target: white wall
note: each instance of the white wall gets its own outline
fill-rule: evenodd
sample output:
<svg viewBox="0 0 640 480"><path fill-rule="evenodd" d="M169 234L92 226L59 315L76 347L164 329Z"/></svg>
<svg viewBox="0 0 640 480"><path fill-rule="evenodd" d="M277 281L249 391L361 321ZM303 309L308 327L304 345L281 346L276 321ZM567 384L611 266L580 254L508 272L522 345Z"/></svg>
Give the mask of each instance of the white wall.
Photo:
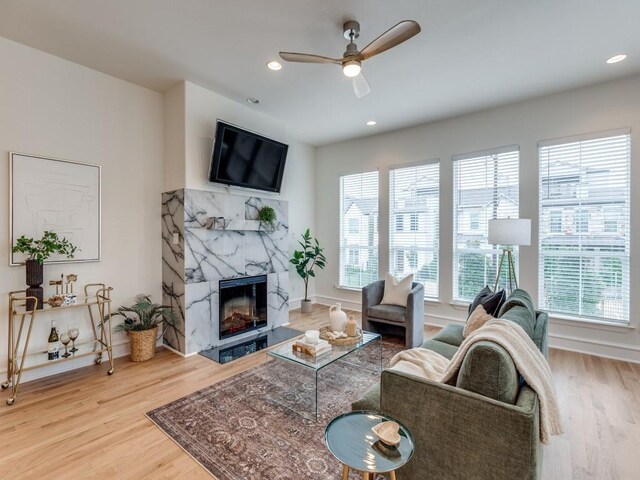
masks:
<svg viewBox="0 0 640 480"><path fill-rule="evenodd" d="M183 187L194 189L229 192L244 195L251 194L252 190L218 185L208 182L208 175L216 123L219 119L289 144L289 148L282 186L280 195L255 190L256 196L275 197L289 202L289 230L292 237L292 248L296 248L295 239L308 227L314 229L315 200L314 161L314 148L296 140L288 134L286 124L260 112L258 106L242 105L216 93L189 82L182 82L165 93L165 147L171 145L171 154L168 148L165 153L165 170L173 177L165 179L166 191ZM292 269L290 275L291 295L291 307L297 307L303 295L303 282ZM177 127L180 121L184 122L183 134ZM182 119L179 112L181 100L183 104ZM184 146L181 150L175 148L182 142ZM184 179L182 184L179 179L182 174ZM310 295L314 287L310 284ZM172 117L167 116L170 110Z"/></svg>
<svg viewBox="0 0 640 480"><path fill-rule="evenodd" d="M640 135L640 76L540 98L516 104L415 127L318 148L316 155L316 225L321 242L327 246L328 269L317 278L316 293L319 301L330 303L340 298L353 308L359 308L360 294L335 288L338 282L338 248L339 176L344 173L380 169L380 269L383 274L388 268L388 166L439 158L441 166L440 173L440 303L427 303L425 310L427 323L442 324L466 319L465 309L451 305L452 291L452 155L515 144L520 146L520 217L533 219L533 247L521 247L520 284L537 300L538 294L537 239L538 185L537 141L546 139L627 127L632 128L632 191L631 232L638 233L640 225ZM552 346L640 362L640 338L638 334L640 303L640 237L633 235L631 245L631 328L603 326L552 319L550 330L550 342ZM385 118L378 118L378 123L383 124Z"/></svg>
<svg viewBox="0 0 640 480"><path fill-rule="evenodd" d="M45 266L45 298L51 293L48 280L59 277L61 273L78 273L80 285L91 282L104 282L112 286L115 306L131 300L139 292L149 293L158 301L161 297L161 257L160 208L163 183L163 100L161 94L86 68L0 37L0 133L0 185L4 186L0 199L0 333L0 372L6 372L7 339L7 292L24 288L25 267L9 267L8 151L16 151L102 165L102 261L94 263ZM38 323L34 329L32 347L46 347L50 319L57 318L57 325L65 327L70 321L79 321L82 337L90 332L80 318L59 314L54 316L37 315ZM31 377L92 363L92 358L52 366L50 371L34 371ZM128 338L115 335L114 343L128 345ZM125 347L117 347L118 354L128 353Z"/></svg>

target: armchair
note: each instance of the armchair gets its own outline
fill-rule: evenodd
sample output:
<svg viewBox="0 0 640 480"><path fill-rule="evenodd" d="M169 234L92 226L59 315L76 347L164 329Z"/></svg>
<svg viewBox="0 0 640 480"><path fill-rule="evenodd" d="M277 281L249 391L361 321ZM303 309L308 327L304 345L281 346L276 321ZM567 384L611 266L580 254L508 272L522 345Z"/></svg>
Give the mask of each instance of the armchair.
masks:
<svg viewBox="0 0 640 480"><path fill-rule="evenodd" d="M424 340L424 286L419 283L413 282L411 291L407 299L406 307L393 305L381 304L384 292L384 280L378 280L362 288L362 326L363 330L385 334L404 336L407 349L420 346Z"/></svg>

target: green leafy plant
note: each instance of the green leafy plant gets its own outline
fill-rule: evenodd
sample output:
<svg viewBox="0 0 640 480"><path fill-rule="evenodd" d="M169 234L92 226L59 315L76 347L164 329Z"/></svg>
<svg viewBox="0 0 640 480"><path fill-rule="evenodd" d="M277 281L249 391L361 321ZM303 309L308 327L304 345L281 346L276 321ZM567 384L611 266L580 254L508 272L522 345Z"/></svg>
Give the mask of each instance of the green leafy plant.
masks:
<svg viewBox="0 0 640 480"><path fill-rule="evenodd" d="M50 231L45 231L43 237L40 239L29 238L24 235L17 239L15 244L11 250L15 253L22 253L28 255L28 260L34 260L41 264L54 254L60 254L64 255L68 258L73 258L75 253L79 249L65 238L60 238L57 233Z"/></svg>
<svg viewBox="0 0 640 480"><path fill-rule="evenodd" d="M152 329L163 322L166 322L163 331L169 326L174 326L176 318L170 306L156 304L152 302L150 295L140 294L136 296L135 303L130 306L120 306L112 316L120 316L124 317L124 321L114 327L113 331L118 333L132 331L142 331Z"/></svg>
<svg viewBox="0 0 640 480"><path fill-rule="evenodd" d="M298 241L302 248L302 251L297 250L293 252L293 257L289 260L295 267L297 272L304 282L305 287L304 296L304 300L308 302L308 284L310 277L316 277L314 268L324 269L326 262L326 258L323 252L325 250L320 247L317 237L313 239L308 228L302 236L302 241Z"/></svg>
<svg viewBox="0 0 640 480"><path fill-rule="evenodd" d="M264 206L258 210L258 220L265 225L266 225L271 229L275 229L276 225L276 219L277 219L275 210L269 206Z"/></svg>

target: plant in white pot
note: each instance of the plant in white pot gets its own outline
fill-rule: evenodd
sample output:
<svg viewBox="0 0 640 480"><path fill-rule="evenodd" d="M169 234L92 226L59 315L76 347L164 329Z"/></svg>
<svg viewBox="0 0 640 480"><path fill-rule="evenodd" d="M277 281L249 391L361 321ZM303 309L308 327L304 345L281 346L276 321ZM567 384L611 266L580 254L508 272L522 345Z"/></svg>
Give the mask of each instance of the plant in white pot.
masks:
<svg viewBox="0 0 640 480"><path fill-rule="evenodd" d="M308 283L310 278L316 276L314 268L324 269L326 262L326 258L323 252L324 249L320 247L318 240L312 237L308 228L302 236L302 241L298 241L303 250L297 250L293 252L293 257L289 260L295 267L297 272L304 282L304 298L301 303L301 309L302 313L307 313L311 312L311 302L308 297Z"/></svg>
<svg viewBox="0 0 640 480"><path fill-rule="evenodd" d="M160 325L164 324L161 334L170 326L175 326L175 315L170 306L156 304L152 302L149 295L140 294L136 298L133 305L127 307L123 306L119 307L113 315L123 316L125 321L115 326L113 332L118 333L126 332L130 339L131 353L131 360L135 362L145 361L155 356L155 348L158 337L158 329Z"/></svg>

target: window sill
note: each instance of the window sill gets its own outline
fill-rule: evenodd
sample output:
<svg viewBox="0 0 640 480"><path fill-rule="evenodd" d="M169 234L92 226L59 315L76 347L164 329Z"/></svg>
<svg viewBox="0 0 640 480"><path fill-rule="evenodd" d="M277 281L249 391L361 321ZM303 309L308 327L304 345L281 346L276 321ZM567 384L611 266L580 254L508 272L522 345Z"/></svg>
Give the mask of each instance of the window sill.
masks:
<svg viewBox="0 0 640 480"><path fill-rule="evenodd" d="M345 286L338 285L334 285L333 287L335 291L336 290L352 293L361 293L362 288L349 287ZM434 298L424 297L424 303L426 304L437 305L441 305L442 303L438 298Z"/></svg>
<svg viewBox="0 0 640 480"><path fill-rule="evenodd" d="M454 300L448 303L451 305L454 309L467 311L469 307L471 304L471 302L458 301Z"/></svg>
<svg viewBox="0 0 640 480"><path fill-rule="evenodd" d="M612 322L593 320L584 318L553 314L549 314L550 323L554 324L578 327L612 331L636 330L636 327L630 324L620 324Z"/></svg>
<svg viewBox="0 0 640 480"><path fill-rule="evenodd" d="M351 287L338 285L334 285L334 289L348 292L353 293L360 293L362 290L362 288Z"/></svg>

